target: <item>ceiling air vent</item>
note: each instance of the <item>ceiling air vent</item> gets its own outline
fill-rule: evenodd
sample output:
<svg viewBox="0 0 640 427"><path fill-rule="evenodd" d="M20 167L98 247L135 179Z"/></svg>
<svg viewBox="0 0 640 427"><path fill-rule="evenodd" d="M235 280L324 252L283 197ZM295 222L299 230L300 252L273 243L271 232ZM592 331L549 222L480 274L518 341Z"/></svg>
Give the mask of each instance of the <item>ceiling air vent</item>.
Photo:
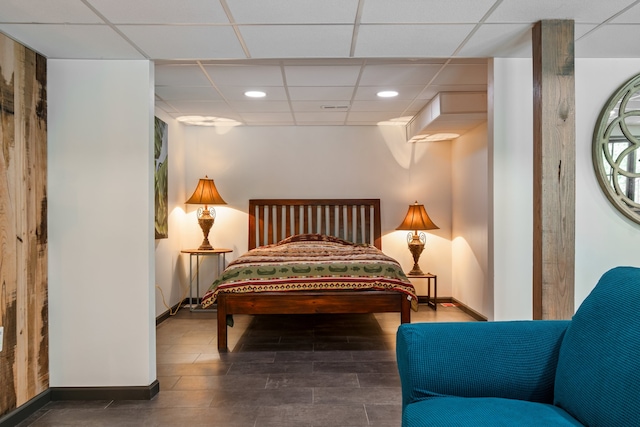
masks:
<svg viewBox="0 0 640 427"><path fill-rule="evenodd" d="M324 110L347 110L349 109L349 105L321 105L321 107L320 108Z"/></svg>

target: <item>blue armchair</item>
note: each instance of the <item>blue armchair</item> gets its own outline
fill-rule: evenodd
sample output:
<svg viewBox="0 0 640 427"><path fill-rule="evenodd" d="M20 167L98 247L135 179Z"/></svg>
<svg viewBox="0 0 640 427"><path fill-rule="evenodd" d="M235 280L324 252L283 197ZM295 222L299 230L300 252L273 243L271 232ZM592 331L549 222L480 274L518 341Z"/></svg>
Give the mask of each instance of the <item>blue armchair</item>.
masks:
<svg viewBox="0 0 640 427"><path fill-rule="evenodd" d="M619 267L606 272L570 321L531 321L403 324L399 327L397 335L397 360L402 386L402 427L473 426L587 426L640 427L640 268Z"/></svg>

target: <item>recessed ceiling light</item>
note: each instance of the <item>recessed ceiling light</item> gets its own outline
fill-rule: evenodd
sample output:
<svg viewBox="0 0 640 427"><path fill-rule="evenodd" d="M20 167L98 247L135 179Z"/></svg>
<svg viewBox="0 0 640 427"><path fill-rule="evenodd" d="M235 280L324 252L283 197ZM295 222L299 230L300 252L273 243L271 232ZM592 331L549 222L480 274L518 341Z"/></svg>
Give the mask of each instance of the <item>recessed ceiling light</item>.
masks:
<svg viewBox="0 0 640 427"><path fill-rule="evenodd" d="M176 120L186 125L199 126L214 126L218 127L225 126L237 126L242 123L232 119L218 117L208 116L205 117L201 116L180 116Z"/></svg>
<svg viewBox="0 0 640 427"><path fill-rule="evenodd" d="M391 90L387 90L385 91L381 91L376 94L378 95L376 96L385 98L394 97L398 95L398 92L396 91Z"/></svg>
<svg viewBox="0 0 640 427"><path fill-rule="evenodd" d="M255 98L261 98L266 96L266 93L262 91L259 91L254 90L250 91L246 91L244 94L245 96Z"/></svg>

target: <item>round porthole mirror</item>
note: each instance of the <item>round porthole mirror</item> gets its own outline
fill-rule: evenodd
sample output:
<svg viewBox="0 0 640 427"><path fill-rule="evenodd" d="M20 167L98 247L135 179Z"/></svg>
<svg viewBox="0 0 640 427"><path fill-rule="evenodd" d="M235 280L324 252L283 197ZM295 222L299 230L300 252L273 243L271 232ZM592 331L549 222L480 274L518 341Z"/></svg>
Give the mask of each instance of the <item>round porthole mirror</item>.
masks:
<svg viewBox="0 0 640 427"><path fill-rule="evenodd" d="M605 194L610 201L619 211L640 225L640 74L631 79L613 94L602 110L594 131L593 146L593 162L597 178Z"/></svg>

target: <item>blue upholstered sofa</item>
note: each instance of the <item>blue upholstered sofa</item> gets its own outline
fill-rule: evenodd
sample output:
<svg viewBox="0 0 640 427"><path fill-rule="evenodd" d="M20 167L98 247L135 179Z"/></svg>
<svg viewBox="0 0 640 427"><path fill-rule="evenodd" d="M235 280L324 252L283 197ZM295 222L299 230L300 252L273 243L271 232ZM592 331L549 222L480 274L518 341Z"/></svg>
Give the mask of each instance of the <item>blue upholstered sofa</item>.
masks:
<svg viewBox="0 0 640 427"><path fill-rule="evenodd" d="M570 321L531 321L403 324L397 332L397 360L402 386L403 407L402 427L436 426L589 426L640 427L640 268L619 267L606 272Z"/></svg>

